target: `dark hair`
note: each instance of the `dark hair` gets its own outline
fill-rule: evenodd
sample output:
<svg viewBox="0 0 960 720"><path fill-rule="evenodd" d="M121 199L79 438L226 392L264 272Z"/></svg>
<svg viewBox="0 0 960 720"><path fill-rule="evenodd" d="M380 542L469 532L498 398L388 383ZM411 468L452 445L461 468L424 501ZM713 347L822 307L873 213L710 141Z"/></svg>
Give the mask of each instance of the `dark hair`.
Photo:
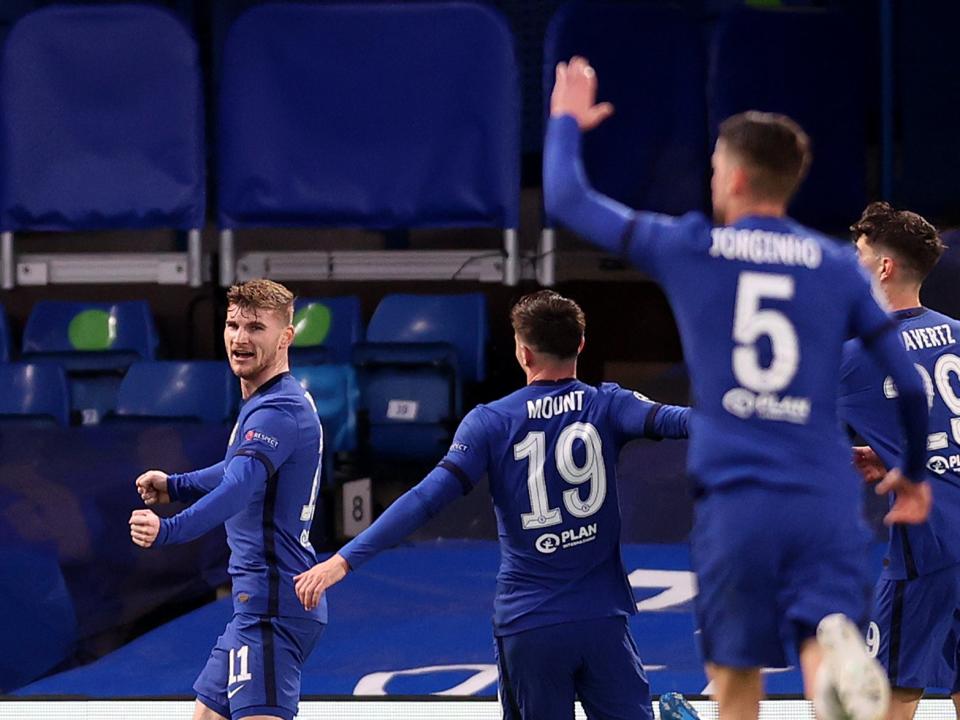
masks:
<svg viewBox="0 0 960 720"><path fill-rule="evenodd" d="M720 124L718 139L747 166L752 191L759 199L788 202L805 176L812 159L809 137L793 119L781 114L748 111L727 118Z"/></svg>
<svg viewBox="0 0 960 720"><path fill-rule="evenodd" d="M550 290L542 290L523 296L511 309L511 321L514 331L523 341L537 351L563 359L576 358L585 331L585 317L583 311L576 302Z"/></svg>
<svg viewBox="0 0 960 720"><path fill-rule="evenodd" d="M873 202L868 205L863 212L859 221L850 227L854 243L863 235L870 245L881 246L893 255L922 282L937 263L945 248L935 227L917 213L903 210L896 210L886 202Z"/></svg>

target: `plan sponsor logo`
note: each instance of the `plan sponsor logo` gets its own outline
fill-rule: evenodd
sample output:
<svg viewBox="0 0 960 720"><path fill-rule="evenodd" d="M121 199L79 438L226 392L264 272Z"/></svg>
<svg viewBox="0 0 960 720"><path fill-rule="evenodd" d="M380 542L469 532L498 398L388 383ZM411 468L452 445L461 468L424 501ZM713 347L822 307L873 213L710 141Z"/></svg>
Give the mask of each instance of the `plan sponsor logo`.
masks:
<svg viewBox="0 0 960 720"><path fill-rule="evenodd" d="M565 549L577 546L595 540L599 534L596 522L578 528L562 531L560 535L553 533L545 533L539 536L535 542L535 546L540 553L551 554L560 549Z"/></svg>
<svg viewBox="0 0 960 720"><path fill-rule="evenodd" d="M465 453L469 450L469 446L467 444L459 442L453 442L449 448L449 452L456 452Z"/></svg>
<svg viewBox="0 0 960 720"><path fill-rule="evenodd" d="M748 419L754 416L763 420L790 422L796 424L807 424L811 409L810 399L802 397L785 396L781 397L774 393L755 393L747 389L738 387L727 391L722 398L722 405L725 410L733 415L742 419Z"/></svg>
<svg viewBox="0 0 960 720"><path fill-rule="evenodd" d="M936 455L930 457L927 463L927 468L938 475L942 475L949 471L956 473L960 473L960 454L955 454L947 457Z"/></svg>

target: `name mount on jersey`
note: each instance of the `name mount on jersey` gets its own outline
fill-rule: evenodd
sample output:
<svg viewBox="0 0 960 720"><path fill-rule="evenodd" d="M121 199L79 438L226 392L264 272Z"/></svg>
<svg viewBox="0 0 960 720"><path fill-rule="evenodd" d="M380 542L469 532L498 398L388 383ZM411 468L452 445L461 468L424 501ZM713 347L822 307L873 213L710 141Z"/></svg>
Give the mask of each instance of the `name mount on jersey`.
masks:
<svg viewBox="0 0 960 720"><path fill-rule="evenodd" d="M558 550L578 546L596 539L598 532L598 527L596 523L592 523L580 527L562 531L559 535L552 533L545 533L539 536L534 543L537 550L543 554L552 554Z"/></svg>
<svg viewBox="0 0 960 720"><path fill-rule="evenodd" d="M526 401L529 419L548 419L567 412L582 411L584 390L576 390L557 396L549 396Z"/></svg>

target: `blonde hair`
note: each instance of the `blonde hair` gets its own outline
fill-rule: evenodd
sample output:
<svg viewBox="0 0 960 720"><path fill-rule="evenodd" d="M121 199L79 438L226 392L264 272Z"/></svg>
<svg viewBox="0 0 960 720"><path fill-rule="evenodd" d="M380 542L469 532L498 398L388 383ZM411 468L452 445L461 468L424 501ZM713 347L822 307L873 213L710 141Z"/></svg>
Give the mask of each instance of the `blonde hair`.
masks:
<svg viewBox="0 0 960 720"><path fill-rule="evenodd" d="M263 278L259 278L234 285L227 292L228 305L235 305L244 310L248 309L257 311L262 310L274 311L292 324L295 295L283 285L274 281Z"/></svg>

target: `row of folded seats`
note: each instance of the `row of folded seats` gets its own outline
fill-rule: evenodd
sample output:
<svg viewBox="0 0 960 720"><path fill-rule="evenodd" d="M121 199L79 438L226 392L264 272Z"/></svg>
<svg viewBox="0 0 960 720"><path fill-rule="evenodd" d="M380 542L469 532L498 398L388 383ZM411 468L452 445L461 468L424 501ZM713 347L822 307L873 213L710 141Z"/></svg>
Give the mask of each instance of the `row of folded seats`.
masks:
<svg viewBox="0 0 960 720"><path fill-rule="evenodd" d="M272 3L249 8L224 29L210 125L215 147L207 153L199 46L191 30L166 10L146 4L51 6L23 16L10 30L0 55L0 230L10 232L162 227L198 231L207 220L206 157L215 156L214 202L223 240L221 283L228 284L234 272L233 232L244 228L350 226L380 229L484 226L515 230L519 222L520 164L518 65L510 25L495 9L469 3ZM585 165L598 189L628 204L670 213L707 208L710 141L725 116L753 107L790 113L812 136L818 156L793 208L798 219L826 228L844 228L859 214L866 196L865 89L875 80L849 39L855 30L850 14L829 10L747 9L724 16L706 34L699 18L676 8L614 2L572 2L557 11L544 37L543 98L550 96L554 63L575 53L586 54L600 71L602 98L615 102L617 115L584 139ZM905 142L928 136L954 158L960 145L945 123L927 127L916 116L942 117L923 103L903 103L897 94L895 111L904 128L922 127L924 132L904 133ZM944 211L957 179L939 176L933 193L927 172L919 175L925 194L899 193L933 211ZM34 282L45 270L27 264L16 282ZM897 67L897 77L916 77L920 60ZM901 165L912 172L924 154L919 146ZM203 281L199 261L189 271L192 285ZM958 105L956 93L944 93L944 109ZM916 47L913 35L896 40ZM916 184L913 171L902 189Z"/></svg>
<svg viewBox="0 0 960 720"><path fill-rule="evenodd" d="M442 454L462 413L463 384L481 382L485 377L486 303L481 293L458 295L387 295L379 303L364 333L358 297L299 298L295 308L295 341L290 351L291 371L315 401L325 432L328 454L364 451L379 459L432 460ZM149 307L143 300L111 304L44 301L35 304L26 324L19 359L11 362L10 335L5 315L0 309L0 394L0 421L61 425L150 421L232 423L239 407L239 385L225 361L157 360L158 336Z"/></svg>

